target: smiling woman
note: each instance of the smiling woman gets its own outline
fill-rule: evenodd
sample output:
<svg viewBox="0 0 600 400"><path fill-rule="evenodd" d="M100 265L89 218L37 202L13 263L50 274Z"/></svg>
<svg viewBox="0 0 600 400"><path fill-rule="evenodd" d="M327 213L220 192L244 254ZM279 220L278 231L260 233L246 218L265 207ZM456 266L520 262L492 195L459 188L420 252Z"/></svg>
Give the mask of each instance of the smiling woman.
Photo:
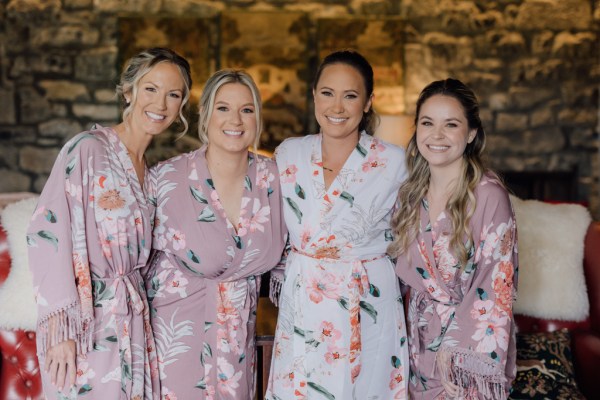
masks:
<svg viewBox="0 0 600 400"><path fill-rule="evenodd" d="M164 397L186 399L253 399L255 391L255 322L261 275L277 264L284 246L286 233L281 214L281 201L277 167L272 160L248 151L248 147L257 145L261 131L261 104L258 90L249 75L241 71L223 70L215 73L207 82L200 100L199 136L205 144L202 148L158 164L152 171L155 201L158 206L153 246L157 253L145 279L152 312L152 326L156 336L162 393Z"/></svg>
<svg viewBox="0 0 600 400"><path fill-rule="evenodd" d="M189 96L191 82L189 65L185 59L168 49L154 48L140 53L128 61L116 91L125 103L123 122L114 127L95 126L71 139L61 151L42 193L28 229L29 258L38 310L37 346L45 397L49 399L74 399L84 395L86 399L153 399L159 396L158 366L150 323L150 317L140 269L145 266L149 257L154 211L154 204L145 196L152 191L148 183L144 154L153 137L163 132L178 118L183 120L182 112Z"/></svg>

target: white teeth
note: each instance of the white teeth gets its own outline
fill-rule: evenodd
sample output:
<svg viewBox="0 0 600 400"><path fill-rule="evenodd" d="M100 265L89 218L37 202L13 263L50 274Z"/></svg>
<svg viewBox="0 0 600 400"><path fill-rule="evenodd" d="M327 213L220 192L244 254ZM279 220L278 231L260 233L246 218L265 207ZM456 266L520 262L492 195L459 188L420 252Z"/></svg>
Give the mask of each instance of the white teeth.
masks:
<svg viewBox="0 0 600 400"><path fill-rule="evenodd" d="M341 118L327 117L328 119L329 120L334 123L340 123L346 120L346 118Z"/></svg>
<svg viewBox="0 0 600 400"><path fill-rule="evenodd" d="M428 147L432 150L441 151L445 150L449 148L448 146L437 146L429 145Z"/></svg>
<svg viewBox="0 0 600 400"><path fill-rule="evenodd" d="M150 112L146 112L147 115L152 119L161 121L165 119L166 117L162 115L157 114Z"/></svg>
<svg viewBox="0 0 600 400"><path fill-rule="evenodd" d="M236 131L226 130L223 132L227 135L234 136L241 136L243 133L243 131Z"/></svg>

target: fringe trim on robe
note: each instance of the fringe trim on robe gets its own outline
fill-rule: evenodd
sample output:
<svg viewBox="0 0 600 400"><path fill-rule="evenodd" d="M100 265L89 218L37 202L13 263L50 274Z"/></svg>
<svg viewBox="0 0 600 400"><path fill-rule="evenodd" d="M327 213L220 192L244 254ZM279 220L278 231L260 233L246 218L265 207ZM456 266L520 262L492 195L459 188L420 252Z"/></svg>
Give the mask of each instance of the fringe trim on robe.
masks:
<svg viewBox="0 0 600 400"><path fill-rule="evenodd" d="M77 354L84 355L89 351L93 350L93 318L83 318L79 308L78 302L73 302L52 312L39 320L36 333L37 349L38 356L44 356L49 348L57 344L67 340L74 340L76 344Z"/></svg>
<svg viewBox="0 0 600 400"><path fill-rule="evenodd" d="M439 349L436 355L436 365L441 376L442 383L447 382L456 387L457 393L452 394L454 398L466 399L477 398L477 396L473 396L473 389L476 389L478 393L486 399L506 399L507 395L505 387L506 379L505 375L503 371L503 366L486 355L466 349L451 347L444 347Z"/></svg>
<svg viewBox="0 0 600 400"><path fill-rule="evenodd" d="M269 297L272 303L277 307L279 306L280 297L281 291L284 281L284 272L285 271L281 270L274 269L270 271L270 284Z"/></svg>

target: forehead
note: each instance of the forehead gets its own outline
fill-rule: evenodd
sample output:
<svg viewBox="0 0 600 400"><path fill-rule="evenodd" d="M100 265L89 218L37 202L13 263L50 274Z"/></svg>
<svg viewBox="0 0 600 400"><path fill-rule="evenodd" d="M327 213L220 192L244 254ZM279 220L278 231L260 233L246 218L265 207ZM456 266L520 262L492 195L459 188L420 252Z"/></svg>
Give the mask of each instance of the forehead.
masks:
<svg viewBox="0 0 600 400"><path fill-rule="evenodd" d="M460 101L453 97L440 94L436 94L425 101L422 106L420 111L420 115L435 116L445 116L457 118L465 118L465 111Z"/></svg>
<svg viewBox="0 0 600 400"><path fill-rule="evenodd" d="M356 90L365 89L365 82L360 72L355 68L347 64L341 63L337 63L335 64L330 64L323 69L316 87L331 86L337 86L344 87L348 90L351 89Z"/></svg>
<svg viewBox="0 0 600 400"><path fill-rule="evenodd" d="M171 89L176 89L183 90L185 84L179 68L174 64L170 62L160 62L152 67L145 75L141 77L140 82L150 82L160 86L168 87Z"/></svg>
<svg viewBox="0 0 600 400"><path fill-rule="evenodd" d="M215 97L215 101L226 100L230 101L233 100L239 100L245 102L253 102L253 98L252 93L249 87L239 82L229 82L231 83L226 83L219 87L216 93Z"/></svg>

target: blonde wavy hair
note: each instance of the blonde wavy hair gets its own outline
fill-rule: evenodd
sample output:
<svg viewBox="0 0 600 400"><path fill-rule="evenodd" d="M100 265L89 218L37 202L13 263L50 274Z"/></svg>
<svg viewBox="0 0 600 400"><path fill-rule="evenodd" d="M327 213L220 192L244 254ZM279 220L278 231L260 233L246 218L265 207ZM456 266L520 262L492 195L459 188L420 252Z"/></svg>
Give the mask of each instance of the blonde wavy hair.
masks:
<svg viewBox="0 0 600 400"><path fill-rule="evenodd" d="M469 224L476 207L475 189L484 174L492 173L485 167L483 159L486 137L480 118L478 101L473 91L459 80L451 78L430 83L420 94L416 105L415 130L407 148L407 168L409 177L399 189L398 200L399 205L392 218L391 224L395 239L387 249L392 258L407 253L409 247L416 239L420 225L420 206L428 191L430 180L430 169L428 163L419 151L416 139L416 127L422 105L432 96L441 95L455 98L463 107L469 130L477 129L475 137L466 147L463 154L462 178L457 181L446 206L447 213L452 225L452 235L450 239L450 248L464 270L473 250L473 239Z"/></svg>

